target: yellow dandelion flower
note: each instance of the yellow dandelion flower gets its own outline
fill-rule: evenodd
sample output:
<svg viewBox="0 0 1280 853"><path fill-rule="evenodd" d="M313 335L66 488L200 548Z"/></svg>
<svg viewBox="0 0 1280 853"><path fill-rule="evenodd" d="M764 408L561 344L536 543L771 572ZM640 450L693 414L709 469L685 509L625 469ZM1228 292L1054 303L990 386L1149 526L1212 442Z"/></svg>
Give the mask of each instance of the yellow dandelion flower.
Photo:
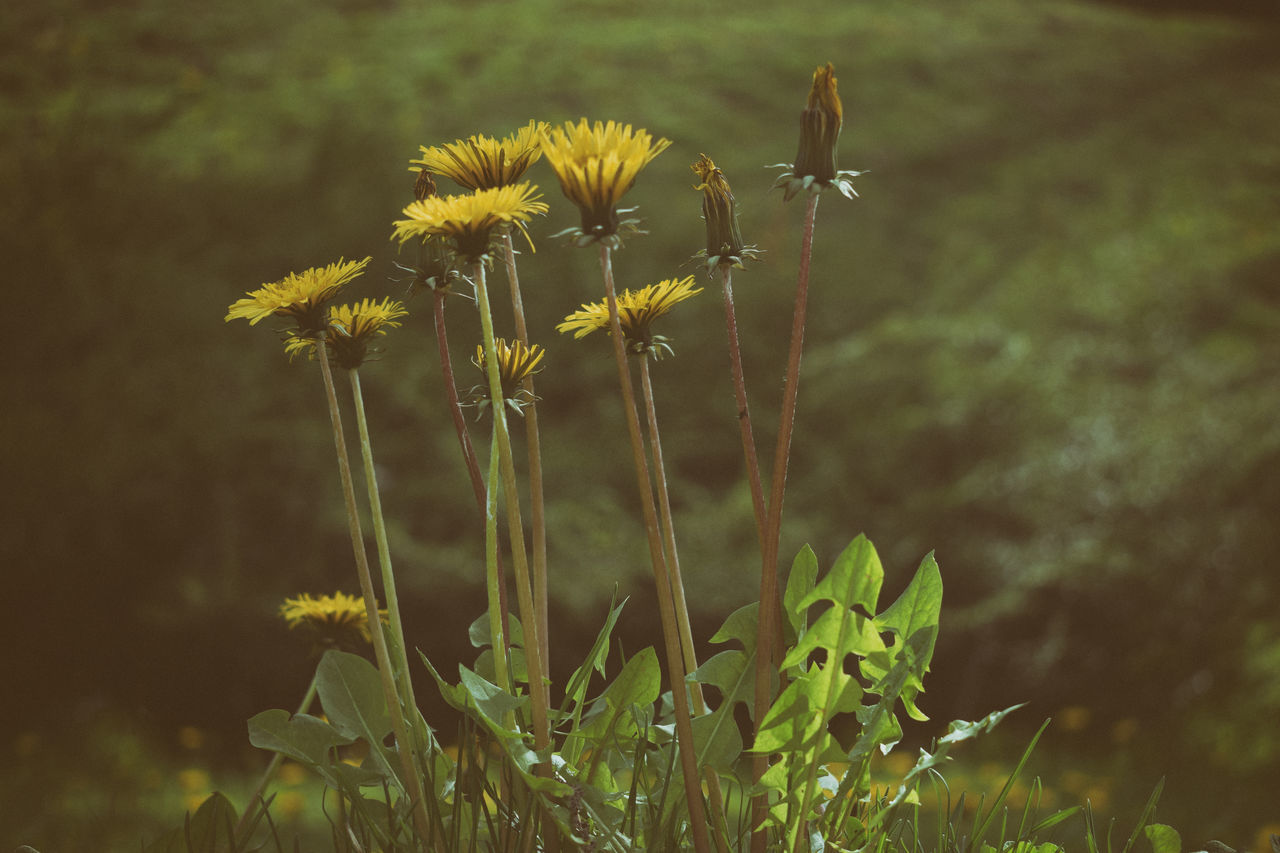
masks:
<svg viewBox="0 0 1280 853"><path fill-rule="evenodd" d="M706 249L698 253L699 257L706 255L708 272L723 264L743 268L743 262L747 259L754 259L759 251L753 246L744 246L738 224L735 200L729 185L722 172L709 157L702 153L699 160L690 166L701 181L693 188L703 192L702 215L706 224L707 242Z"/></svg>
<svg viewBox="0 0 1280 853"><path fill-rule="evenodd" d="M539 344L527 345L518 339L510 343L500 337L495 342L501 387L505 404L519 414L523 414L522 409L538 399L521 386L524 379L541 372L545 367L541 364L546 352ZM482 411L490 402L487 381L486 384L474 386L471 390L473 401ZM476 355L471 362L487 377L487 362L483 345L477 345Z"/></svg>
<svg viewBox="0 0 1280 853"><path fill-rule="evenodd" d="M449 241L458 254L470 261L480 260L488 254L495 227L505 224L513 224L528 238L524 225L533 215L545 213L548 208L546 204L537 200L536 187L527 182L515 185L483 190L471 194L427 197L414 202L403 210L404 219L396 221L393 237L403 243L412 237L440 237Z"/></svg>
<svg viewBox="0 0 1280 853"><path fill-rule="evenodd" d="M577 124L569 123L542 135L542 151L559 178L564 195L578 206L581 214L581 230L574 231L581 246L594 240L607 240L617 233L621 224L617 206L624 194L633 186L640 171L671 144L667 139L655 139L646 131L612 121L590 125L584 117Z"/></svg>
<svg viewBox="0 0 1280 853"><path fill-rule="evenodd" d="M387 329L401 326L399 319L407 314L403 304L388 297L379 302L367 298L356 304L330 307L326 339L327 349L333 362L346 369L356 369L366 361L371 351L371 345L377 338L386 334ZM291 357L303 352L313 358L317 343L314 337L291 333L286 338L285 348Z"/></svg>
<svg viewBox="0 0 1280 853"><path fill-rule="evenodd" d="M436 147L420 146L422 158L410 162L416 166L448 177L461 186L473 191L507 186L517 183L528 168L542 156L540 137L550 126L545 122L530 121L528 125L501 139L476 134L466 139Z"/></svg>
<svg viewBox="0 0 1280 853"><path fill-rule="evenodd" d="M298 333L311 336L325 327L325 309L345 284L362 273L372 258L366 258L361 261L346 262L342 260L322 268L311 268L299 273L292 273L282 280L264 285L232 304L224 320L247 319L252 326L269 316L287 317L296 320Z"/></svg>
<svg viewBox="0 0 1280 853"><path fill-rule="evenodd" d="M620 324L630 352L638 354L650 354L657 358L672 351L667 338L652 334L651 327L654 320L670 311L673 306L701 292L702 288L694 287L694 276L689 276L682 279L671 279L647 286L637 291L627 290L617 298L617 307ZM561 334L573 331L575 339L579 339L597 330L609 330L611 325L607 302L585 303L556 327Z"/></svg>
<svg viewBox="0 0 1280 853"><path fill-rule="evenodd" d="M788 200L801 191L816 193L834 185L845 197L854 198L857 194L850 179L863 173L855 171L839 171L836 164L837 145L842 126L842 106L837 90L837 81L832 64L828 63L815 70L806 106L801 115L801 131L798 151L794 164L776 180L774 187L784 187L784 199Z"/></svg>
<svg viewBox="0 0 1280 853"><path fill-rule="evenodd" d="M286 599L280 607L280 613L291 629L302 626L314 632L319 638L322 644L330 646L351 646L358 645L357 641L371 642L367 611L362 597L336 592L333 596L325 595L314 597L305 593L296 598ZM386 610L379 610L380 618L386 618Z"/></svg>

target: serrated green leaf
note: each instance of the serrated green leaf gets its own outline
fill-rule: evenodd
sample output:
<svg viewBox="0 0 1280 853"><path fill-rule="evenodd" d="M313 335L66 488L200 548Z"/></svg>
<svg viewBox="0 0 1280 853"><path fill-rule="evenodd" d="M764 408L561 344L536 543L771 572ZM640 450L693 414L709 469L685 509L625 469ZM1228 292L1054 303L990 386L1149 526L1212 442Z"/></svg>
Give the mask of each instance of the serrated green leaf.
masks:
<svg viewBox="0 0 1280 853"><path fill-rule="evenodd" d="M754 602L740 608L732 613L725 621L721 627L712 637L710 642L719 644L735 640L739 642L749 654L755 652L758 623L758 602Z"/></svg>
<svg viewBox="0 0 1280 853"><path fill-rule="evenodd" d="M874 548L864 535L859 535L838 557L832 568L812 590L800 600L798 607L805 608L825 599L845 609L860 608L867 617L874 615L883 577L883 568Z"/></svg>
<svg viewBox="0 0 1280 853"><path fill-rule="evenodd" d="M812 653L818 649L827 650L829 661L838 660L842 663L845 656L853 653L862 657L884 651L886 647L872 619L857 613L852 613L838 605L826 609L814 624L797 642L784 659L780 668L785 669L802 665Z"/></svg>
<svg viewBox="0 0 1280 853"><path fill-rule="evenodd" d="M904 640L911 638L919 631L938 627L943 591L940 571L932 553L925 557L908 586L894 603L874 620L881 630L893 632ZM928 649L928 657L932 655L932 644Z"/></svg>
<svg viewBox="0 0 1280 853"><path fill-rule="evenodd" d="M792 631L792 640L802 637L808 625L807 608L799 603L808 596L814 588L818 572L818 561L812 549L806 544L797 554L793 561L783 598L783 609Z"/></svg>
<svg viewBox="0 0 1280 853"><path fill-rule="evenodd" d="M513 696L462 665L459 665L460 685L470 696L476 709L491 722L496 724L506 732L504 721L507 715L513 713L526 703L527 699ZM520 737L519 731L510 731L511 736Z"/></svg>
<svg viewBox="0 0 1280 853"><path fill-rule="evenodd" d="M1025 702L997 712L993 712L975 722L957 721L950 723L946 734L939 739L939 744L951 744L972 738L991 730L1008 715L1014 711L1024 707Z"/></svg>
<svg viewBox="0 0 1280 853"><path fill-rule="evenodd" d="M1143 832L1152 845L1153 853L1181 853L1181 840L1180 835L1173 827L1162 824L1153 824L1144 827Z"/></svg>
<svg viewBox="0 0 1280 853"><path fill-rule="evenodd" d="M393 727L379 673L369 662L360 656L331 649L323 655L316 674L317 692L327 717L334 728L345 736L362 739L370 744L369 757L373 759L379 771L403 789L403 782L388 755L383 743Z"/></svg>
<svg viewBox="0 0 1280 853"><path fill-rule="evenodd" d="M261 712L248 720L249 741L253 746L281 753L287 757L311 765L323 765L328 763L329 751L335 747L351 744L355 739L339 732L327 722L306 714L292 715L281 708Z"/></svg>

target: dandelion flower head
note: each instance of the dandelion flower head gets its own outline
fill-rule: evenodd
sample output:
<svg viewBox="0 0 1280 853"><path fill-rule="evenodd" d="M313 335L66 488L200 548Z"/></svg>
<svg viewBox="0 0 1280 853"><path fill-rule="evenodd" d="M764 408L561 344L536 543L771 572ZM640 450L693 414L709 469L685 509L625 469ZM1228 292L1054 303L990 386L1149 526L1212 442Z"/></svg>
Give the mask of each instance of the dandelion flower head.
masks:
<svg viewBox="0 0 1280 853"><path fill-rule="evenodd" d="M538 399L521 386L525 379L542 371L545 367L541 364L546 352L539 344L528 345L517 339L510 343L499 337L495 343L501 389L505 403L518 413L527 405ZM471 362L487 377L488 364L483 345L477 345L476 355ZM488 398L488 388L486 384L473 389L476 398L484 405L491 402Z"/></svg>
<svg viewBox="0 0 1280 853"><path fill-rule="evenodd" d="M637 291L627 290L616 299L619 322L631 353L651 353L658 358L663 351L670 353L670 348L665 338L653 334L651 328L653 321L667 313L677 304L701 292L702 288L694 287L694 276L689 276L682 279L671 279L647 286ZM573 332L576 340L598 330L610 330L611 323L607 302L585 303L556 327L560 333Z"/></svg>
<svg viewBox="0 0 1280 853"><path fill-rule="evenodd" d="M325 327L325 310L344 285L362 273L372 258L367 257L361 261L346 262L342 260L322 268L311 268L299 273L292 273L280 281L263 285L232 304L224 320L247 319L252 326L269 316L287 317L296 320L298 334L313 335Z"/></svg>
<svg viewBox="0 0 1280 853"><path fill-rule="evenodd" d="M549 207L539 200L536 187L527 182L513 185L477 191L471 194L426 197L415 201L403 210L404 219L396 221L393 237L403 243L413 237L439 237L448 240L459 255L470 261L480 260L488 254L495 227L506 224L515 225L529 238L524 226L534 215L545 213Z"/></svg>
<svg viewBox="0 0 1280 853"><path fill-rule="evenodd" d="M584 241L607 238L617 233L620 223L617 206L624 194L631 189L640 171L671 144L667 139L655 139L647 131L613 121L590 124L584 117L576 124L570 122L542 135L542 151L559 179L564 195L578 206L581 214L581 235Z"/></svg>
<svg viewBox="0 0 1280 853"><path fill-rule="evenodd" d="M528 125L501 139L480 135L434 147L421 146L422 158L410 162L415 166L448 177L461 186L471 190L488 189L512 185L518 182L528 168L542 156L541 137L550 126L545 122L530 121Z"/></svg>
<svg viewBox="0 0 1280 853"><path fill-rule="evenodd" d="M336 646L358 646L358 641L371 642L368 620L368 614L363 598L339 592L332 595L314 596L304 593L295 598L287 598L280 607L280 613L291 629L303 627L317 634L324 644ZM387 611L381 610L379 618L385 618Z"/></svg>
<svg viewBox="0 0 1280 853"><path fill-rule="evenodd" d="M357 304L332 306L329 311L327 349L334 361L345 369L357 369L368 357L372 343L379 337L384 336L388 329L401 326L399 319L407 314L403 304L388 297L379 302L368 298ZM315 338L291 333L286 341L286 350L291 356L304 352L313 357L317 346Z"/></svg>

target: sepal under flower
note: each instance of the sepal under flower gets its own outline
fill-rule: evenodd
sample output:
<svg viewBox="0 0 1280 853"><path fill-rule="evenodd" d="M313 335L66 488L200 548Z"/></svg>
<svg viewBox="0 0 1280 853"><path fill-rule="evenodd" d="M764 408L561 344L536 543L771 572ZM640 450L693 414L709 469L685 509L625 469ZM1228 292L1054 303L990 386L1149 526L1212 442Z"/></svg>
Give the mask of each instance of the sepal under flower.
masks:
<svg viewBox="0 0 1280 853"><path fill-rule="evenodd" d="M754 245L744 247L737 219L736 203L729 185L722 172L707 155L701 154L699 160L690 167L699 176L700 182L694 188L703 192L702 215L706 225L707 243L705 250L700 251L695 257L705 258L708 273L713 273L718 266L729 265L742 269L746 260L758 258L759 251Z"/></svg>
<svg viewBox="0 0 1280 853"><path fill-rule="evenodd" d="M505 404L517 414L523 414L523 408L536 402L538 398L523 387L524 380L542 371L545 367L541 364L546 352L539 344L527 345L518 339L510 343L499 337L495 342L501 388ZM476 405L481 413L491 404L488 383L474 386L470 391L471 405ZM488 367L483 345L477 345L476 355L471 362L487 377Z"/></svg>

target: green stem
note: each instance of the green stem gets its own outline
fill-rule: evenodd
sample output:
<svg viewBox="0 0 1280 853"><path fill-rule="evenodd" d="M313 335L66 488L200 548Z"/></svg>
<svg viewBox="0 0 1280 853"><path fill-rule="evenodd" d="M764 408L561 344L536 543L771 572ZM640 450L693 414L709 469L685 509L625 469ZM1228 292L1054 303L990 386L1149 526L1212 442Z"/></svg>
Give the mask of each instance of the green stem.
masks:
<svg viewBox="0 0 1280 853"><path fill-rule="evenodd" d="M538 413L536 403L525 407L524 414L528 455L532 536L532 568L533 596L538 622L539 651L544 672L550 671L545 507ZM528 347L529 339L516 266L514 246L510 227L505 227L502 234L505 265L511 293L514 322L518 339ZM522 383L531 400L535 399L533 377L527 375Z"/></svg>
<svg viewBox="0 0 1280 853"><path fill-rule="evenodd" d="M652 387L648 355L643 353L640 358L641 389L646 411L646 416L662 530L664 535L664 552L669 572L686 673L693 673L698 666L683 580L678 558L670 500ZM712 837L719 853L727 853L727 822L724 815L723 798L718 776L713 768L705 767L703 776L707 782L715 832ZM708 708L700 682L690 681L689 685L695 716L706 715Z"/></svg>
<svg viewBox="0 0 1280 853"><path fill-rule="evenodd" d="M756 675L754 711L757 734L772 701L772 684L781 650L777 635L779 631L778 558L781 522L796 404L805 325L809 273L814 225L819 196L813 193L810 197L805 217L787 369L774 460L762 561L760 603L758 617ZM767 812L767 802L762 794L753 798L753 824L757 827ZM753 777L757 782L767 769L769 756L758 752L753 759ZM752 840L753 853L763 853L766 843L764 831L755 831Z"/></svg>
<svg viewBox="0 0 1280 853"><path fill-rule="evenodd" d="M324 381L348 521L348 527L380 677L398 747L397 751L401 764L404 789L412 804L416 829L422 839L431 838L431 830L419 777L414 765L411 745L394 679L394 671L378 611L376 596L364 546L349 459L325 340L322 336L317 339L316 349Z"/></svg>
<svg viewBox="0 0 1280 853"><path fill-rule="evenodd" d="M259 813L265 811L267 804L262 799L267 786L274 777L284 759L283 753L275 752L247 803L244 812L233 830L233 836L241 847L246 846L249 839L247 831L252 822L256 820ZM307 713L316 695L318 682L314 673L294 716Z"/></svg>
<svg viewBox="0 0 1280 853"><path fill-rule="evenodd" d="M446 331L445 318L446 290L440 288L434 292L434 324L443 379L448 403L464 462L467 468L477 506L483 517L486 512L487 501L485 485L471 440L458 395ZM500 606L499 611L502 622L502 635L505 641L510 636L508 614L505 568L500 550L496 557L497 589ZM509 649L504 645L504 650L509 653Z"/></svg>
<svg viewBox="0 0 1280 853"><path fill-rule="evenodd" d="M499 458L495 418L495 427L492 431L485 516L486 534L486 573L490 630L496 682L499 687L515 694L514 688L509 681L507 662L508 649L500 586L501 580L498 570L497 499L499 476Z"/></svg>
<svg viewBox="0 0 1280 853"><path fill-rule="evenodd" d="M691 829L697 853L709 853L709 840L694 746L688 696L685 682L686 674L670 578L668 573L640 427L624 338L619 318L609 247L601 243L600 259L610 317L610 325L626 420L655 580L676 719L677 746L682 768Z"/></svg>
<svg viewBox="0 0 1280 853"><path fill-rule="evenodd" d="M543 673L537 620L532 596L515 469L505 415L506 407L502 390L490 304L488 299L484 265L481 260L474 263L474 281L481 322L491 402L490 407L494 422L513 562L516 577L517 597L524 633L530 695L532 707L535 748L542 751L550 742L547 710L549 703L548 688Z"/></svg>

